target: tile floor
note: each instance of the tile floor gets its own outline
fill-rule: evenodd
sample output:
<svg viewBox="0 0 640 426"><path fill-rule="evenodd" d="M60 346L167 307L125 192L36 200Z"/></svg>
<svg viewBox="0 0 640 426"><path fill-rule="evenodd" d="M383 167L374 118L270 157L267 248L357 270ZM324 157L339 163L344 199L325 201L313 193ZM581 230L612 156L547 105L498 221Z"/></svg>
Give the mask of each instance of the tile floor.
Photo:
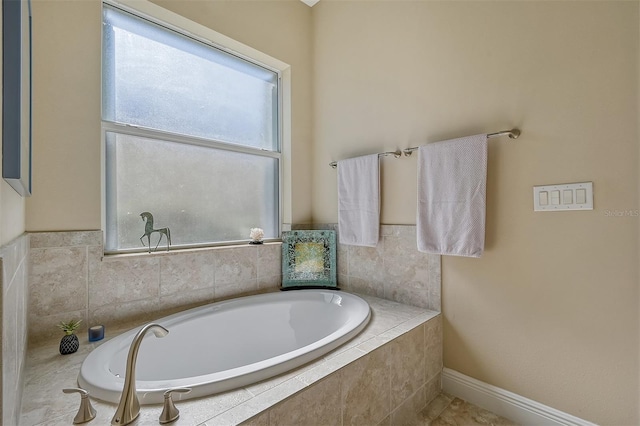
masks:
<svg viewBox="0 0 640 426"><path fill-rule="evenodd" d="M512 426L517 424L512 421L445 393L440 393L421 413L419 426L454 426L480 425L503 426Z"/></svg>

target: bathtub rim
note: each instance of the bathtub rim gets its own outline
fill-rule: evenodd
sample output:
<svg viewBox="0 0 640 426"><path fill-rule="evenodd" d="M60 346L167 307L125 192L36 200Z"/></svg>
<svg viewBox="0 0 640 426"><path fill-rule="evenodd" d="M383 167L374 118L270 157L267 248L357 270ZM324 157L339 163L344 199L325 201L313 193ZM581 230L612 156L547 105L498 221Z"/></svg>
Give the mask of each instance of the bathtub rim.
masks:
<svg viewBox="0 0 640 426"><path fill-rule="evenodd" d="M333 298L339 296L348 298L361 315L357 321L352 317L339 328L324 338L292 351L265 360L217 373L162 381L136 380L137 394L141 405L158 404L163 402L163 392L170 388L189 387L193 390L187 394L174 394L174 400L184 400L213 395L248 386L297 368L321 357L356 337L368 324L371 318L371 309L367 301L355 294L331 289L305 290L261 294L229 299L181 311L149 322L156 322L169 328L179 319L187 320L209 310L222 310L229 306L238 307L254 304L256 300L276 301L291 299L304 298L303 294L331 294ZM103 349L101 345L88 354L81 364L77 379L79 386L90 391L92 397L108 402L115 403L119 401L124 383L124 377L116 378L109 370L110 352ZM114 352L129 347L134 336L146 323L123 332L104 343L111 347L115 345ZM220 377L224 373L236 372L248 368L246 373L230 377ZM337 334L350 324L350 331ZM258 370L250 368L261 364L267 364ZM98 383L97 380L106 380L108 384ZM91 357L92 363L84 362ZM334 303L332 300L324 303ZM215 386L216 390L210 390Z"/></svg>

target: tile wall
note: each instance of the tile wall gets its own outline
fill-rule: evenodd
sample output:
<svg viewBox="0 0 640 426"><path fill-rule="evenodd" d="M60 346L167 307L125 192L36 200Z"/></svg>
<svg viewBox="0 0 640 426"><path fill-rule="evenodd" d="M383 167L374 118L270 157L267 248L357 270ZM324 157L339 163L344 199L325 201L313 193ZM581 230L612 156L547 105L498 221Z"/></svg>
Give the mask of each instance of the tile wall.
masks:
<svg viewBox="0 0 640 426"><path fill-rule="evenodd" d="M182 310L231 297L275 290L280 286L281 243L187 250L179 252L107 256L103 258L102 231L83 231L79 232L61 232L31 233L29 311L29 340L35 342L61 334L55 326L59 321L78 317L86 325L105 324L108 333L109 325L131 321L148 321Z"/></svg>
<svg viewBox="0 0 640 426"><path fill-rule="evenodd" d="M1 376L2 380L1 397L1 419L3 425L15 425L19 423L26 354L27 317L28 265L29 237L26 233L0 248L0 260L2 287L2 325L0 329L2 333L2 359Z"/></svg>
<svg viewBox="0 0 640 426"><path fill-rule="evenodd" d="M55 326L59 321L80 318L87 325L103 324L107 326L126 321L147 321L185 309L227 298L277 290L281 282L281 244L246 245L146 254L103 256L102 231L31 233L29 292L29 340L37 341L59 335L59 331ZM337 245L338 283L344 290L367 294L440 312L440 256L421 253L416 248L415 226L383 225L377 248ZM313 229L335 229L335 224L313 225ZM309 225L294 225L294 229L311 229Z"/></svg>
<svg viewBox="0 0 640 426"><path fill-rule="evenodd" d="M263 426L289 424L304 425L406 425L417 424L419 414L423 408L441 392L442 348L442 316L438 316L394 339L303 390L243 423L247 426Z"/></svg>
<svg viewBox="0 0 640 426"><path fill-rule="evenodd" d="M344 290L367 294L382 298L441 312L441 271L440 256L418 252L415 225L381 225L380 238L375 248L337 244L338 284ZM294 225L292 229L330 229L337 230L337 224L316 224L312 225Z"/></svg>

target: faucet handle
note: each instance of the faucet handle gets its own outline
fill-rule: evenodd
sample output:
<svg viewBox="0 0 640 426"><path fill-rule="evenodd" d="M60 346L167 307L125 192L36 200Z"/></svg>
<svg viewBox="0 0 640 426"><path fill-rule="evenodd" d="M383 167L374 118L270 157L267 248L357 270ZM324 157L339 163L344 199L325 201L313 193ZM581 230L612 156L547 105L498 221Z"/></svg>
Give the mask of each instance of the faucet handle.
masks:
<svg viewBox="0 0 640 426"><path fill-rule="evenodd" d="M164 424L172 422L176 420L179 416L179 411L176 407L172 399L172 392L183 393L187 393L191 391L191 388L174 388L168 390L164 392L164 403L163 410L160 416L159 421L160 424Z"/></svg>
<svg viewBox="0 0 640 426"><path fill-rule="evenodd" d="M81 397L81 401L79 409L73 421L73 424L79 424L88 422L92 420L96 417L96 411L91 404L90 400L88 396L89 394L86 390L79 388L66 388L62 390L65 393L80 393Z"/></svg>

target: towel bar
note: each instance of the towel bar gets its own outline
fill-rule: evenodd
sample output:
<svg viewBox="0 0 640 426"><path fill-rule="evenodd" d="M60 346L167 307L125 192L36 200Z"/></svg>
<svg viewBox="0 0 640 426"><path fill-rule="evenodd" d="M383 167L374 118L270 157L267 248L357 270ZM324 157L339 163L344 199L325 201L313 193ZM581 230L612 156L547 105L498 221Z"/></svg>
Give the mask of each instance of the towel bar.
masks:
<svg viewBox="0 0 640 426"><path fill-rule="evenodd" d="M520 136L521 132L519 129L515 128L514 129L496 132L487 134L487 138L493 138L501 136L508 136L512 139L516 139ZM411 156L412 152L418 149L420 147L410 147L412 148L407 148L403 150L404 156Z"/></svg>
<svg viewBox="0 0 640 426"><path fill-rule="evenodd" d="M401 157L402 153L400 150L395 150L397 151L393 151L378 153L378 157L385 156L393 155L395 159ZM337 168L337 163L338 162L334 161L328 164L334 169Z"/></svg>

